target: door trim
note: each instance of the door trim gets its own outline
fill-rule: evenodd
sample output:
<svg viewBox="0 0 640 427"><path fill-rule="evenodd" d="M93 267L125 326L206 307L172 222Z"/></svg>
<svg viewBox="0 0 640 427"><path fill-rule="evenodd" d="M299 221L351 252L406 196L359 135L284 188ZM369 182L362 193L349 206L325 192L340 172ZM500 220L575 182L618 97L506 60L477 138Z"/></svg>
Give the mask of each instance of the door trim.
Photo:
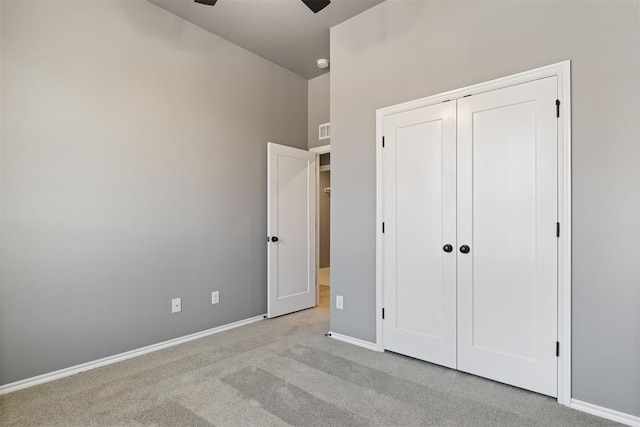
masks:
<svg viewBox="0 0 640 427"><path fill-rule="evenodd" d="M318 155L319 155L331 152L330 151L331 145L329 144L325 145L316 147L311 148L310 147L308 151L312 152Z"/></svg>
<svg viewBox="0 0 640 427"><path fill-rule="evenodd" d="M571 406L571 181L571 101L570 78L571 64L569 60L435 95L376 110L376 351L384 352L382 315L384 282L383 257L384 243L382 229L380 225L384 220L383 211L383 189L384 181L382 156L383 120L387 116L464 97L507 87L553 76L558 77L558 95L560 102L560 116L558 120L558 216L561 227L558 250L558 339L560 343L560 354L558 360L558 402L566 406Z"/></svg>

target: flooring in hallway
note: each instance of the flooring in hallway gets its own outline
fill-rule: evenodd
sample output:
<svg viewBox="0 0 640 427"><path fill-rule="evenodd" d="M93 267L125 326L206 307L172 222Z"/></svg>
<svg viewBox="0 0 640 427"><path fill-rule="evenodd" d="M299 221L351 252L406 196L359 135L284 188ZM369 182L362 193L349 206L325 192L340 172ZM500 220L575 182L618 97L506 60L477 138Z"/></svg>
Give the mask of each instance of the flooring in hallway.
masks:
<svg viewBox="0 0 640 427"><path fill-rule="evenodd" d="M322 268L318 269L318 281L319 285L323 286L330 286L330 267L324 267L326 268Z"/></svg>

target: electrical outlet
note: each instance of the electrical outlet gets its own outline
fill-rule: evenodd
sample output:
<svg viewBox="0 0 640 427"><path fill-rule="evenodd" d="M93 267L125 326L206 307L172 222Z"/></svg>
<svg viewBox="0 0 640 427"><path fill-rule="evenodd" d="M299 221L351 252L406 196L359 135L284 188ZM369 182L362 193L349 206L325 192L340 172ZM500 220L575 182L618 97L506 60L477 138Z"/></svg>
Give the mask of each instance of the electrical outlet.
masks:
<svg viewBox="0 0 640 427"><path fill-rule="evenodd" d="M175 298L173 299L172 300L172 311L170 312L174 313L181 312L181 298Z"/></svg>
<svg viewBox="0 0 640 427"><path fill-rule="evenodd" d="M218 304L219 302L219 291L213 291L211 295L211 304Z"/></svg>
<svg viewBox="0 0 640 427"><path fill-rule="evenodd" d="M337 295L336 298L336 308L339 309L343 309L343 296Z"/></svg>

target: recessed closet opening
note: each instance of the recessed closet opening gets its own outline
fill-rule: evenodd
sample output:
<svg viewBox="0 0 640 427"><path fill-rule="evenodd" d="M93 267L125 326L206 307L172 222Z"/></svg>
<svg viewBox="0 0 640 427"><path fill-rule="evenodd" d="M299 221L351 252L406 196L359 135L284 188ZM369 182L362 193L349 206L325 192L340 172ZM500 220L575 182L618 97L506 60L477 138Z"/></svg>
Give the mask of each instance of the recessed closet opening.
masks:
<svg viewBox="0 0 640 427"><path fill-rule="evenodd" d="M319 289L319 306L329 306L330 268L330 231L331 217L330 213L331 197L331 180L330 153L326 153L319 156L318 202L318 273L317 273Z"/></svg>
<svg viewBox="0 0 640 427"><path fill-rule="evenodd" d="M316 163L317 173L316 199L317 215L316 239L317 267L316 271L317 285L317 307L330 310L330 294L331 274L330 251L331 207L331 162L330 145L321 146L309 149L317 155Z"/></svg>

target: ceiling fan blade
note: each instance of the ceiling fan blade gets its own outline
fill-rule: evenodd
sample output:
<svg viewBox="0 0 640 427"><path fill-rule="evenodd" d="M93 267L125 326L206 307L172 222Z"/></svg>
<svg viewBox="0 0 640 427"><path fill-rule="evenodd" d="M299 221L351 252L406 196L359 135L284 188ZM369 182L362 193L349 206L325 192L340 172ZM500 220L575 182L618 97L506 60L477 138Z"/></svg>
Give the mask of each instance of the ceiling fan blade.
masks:
<svg viewBox="0 0 640 427"><path fill-rule="evenodd" d="M302 0L305 5L315 13L317 13L321 10L327 6L332 2L329 0Z"/></svg>
<svg viewBox="0 0 640 427"><path fill-rule="evenodd" d="M193 0L197 3L212 6L216 4L217 0Z"/></svg>

